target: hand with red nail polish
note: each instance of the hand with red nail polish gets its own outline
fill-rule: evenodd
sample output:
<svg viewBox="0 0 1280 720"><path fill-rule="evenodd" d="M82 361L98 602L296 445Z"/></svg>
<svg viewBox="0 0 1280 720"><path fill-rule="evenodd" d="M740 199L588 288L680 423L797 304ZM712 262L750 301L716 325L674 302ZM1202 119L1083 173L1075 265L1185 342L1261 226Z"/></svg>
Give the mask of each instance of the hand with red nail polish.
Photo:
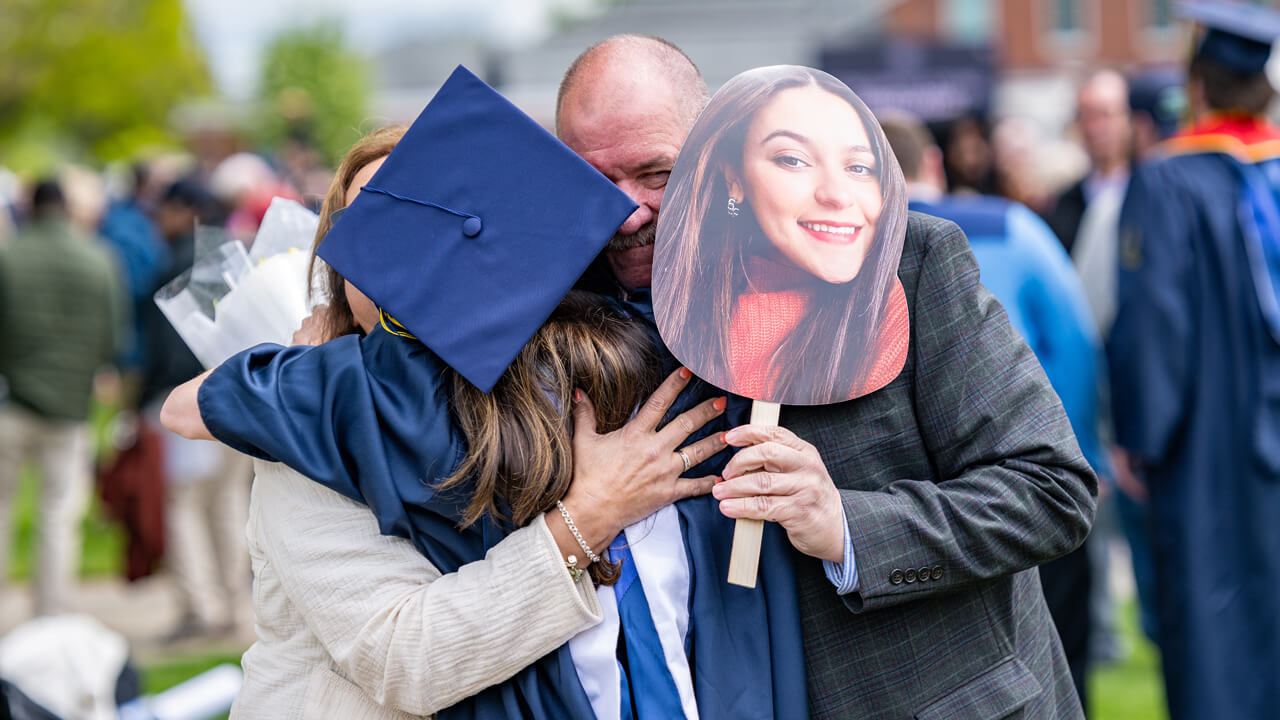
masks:
<svg viewBox="0 0 1280 720"><path fill-rule="evenodd" d="M724 397L707 400L658 427L692 377L688 368L681 368L668 377L625 426L611 433L597 435L594 408L589 397L579 391L574 394L574 463L573 480L563 501L571 510L577 526L592 547L599 543L605 544L624 528L681 499L710 492L715 476L691 478L680 477L688 470L726 447L721 433L685 445L690 435L724 412L726 402Z"/></svg>

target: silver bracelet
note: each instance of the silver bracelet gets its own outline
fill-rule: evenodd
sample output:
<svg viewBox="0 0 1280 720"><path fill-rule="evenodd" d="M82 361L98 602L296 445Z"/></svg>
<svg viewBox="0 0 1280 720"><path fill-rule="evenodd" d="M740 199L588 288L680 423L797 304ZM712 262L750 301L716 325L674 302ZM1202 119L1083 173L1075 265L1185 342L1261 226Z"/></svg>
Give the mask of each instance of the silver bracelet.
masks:
<svg viewBox="0 0 1280 720"><path fill-rule="evenodd" d="M585 554L589 562L593 563L601 561L601 557L594 553L582 536L566 508L561 501L557 501L556 505L560 512L568 528Z"/></svg>

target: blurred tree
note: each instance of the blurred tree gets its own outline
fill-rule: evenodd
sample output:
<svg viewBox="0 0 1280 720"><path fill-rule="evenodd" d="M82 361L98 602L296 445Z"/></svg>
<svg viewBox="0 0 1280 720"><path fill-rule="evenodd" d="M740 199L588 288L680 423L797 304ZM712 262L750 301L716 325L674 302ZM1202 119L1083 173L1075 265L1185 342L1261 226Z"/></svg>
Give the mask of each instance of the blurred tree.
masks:
<svg viewBox="0 0 1280 720"><path fill-rule="evenodd" d="M289 29L276 36L266 49L259 87L259 96L265 115L260 124L266 144L277 148L286 138L314 145L332 166L362 134L368 99L368 71L364 59L346 47L340 26L330 20L306 28Z"/></svg>
<svg viewBox="0 0 1280 720"><path fill-rule="evenodd" d="M3 0L0 4L0 124L0 159L15 170L30 172L46 171L51 163L63 160L112 160L124 157L143 146L174 141L167 127L171 110L183 99L207 94L212 86L205 59L194 38L181 0Z"/></svg>

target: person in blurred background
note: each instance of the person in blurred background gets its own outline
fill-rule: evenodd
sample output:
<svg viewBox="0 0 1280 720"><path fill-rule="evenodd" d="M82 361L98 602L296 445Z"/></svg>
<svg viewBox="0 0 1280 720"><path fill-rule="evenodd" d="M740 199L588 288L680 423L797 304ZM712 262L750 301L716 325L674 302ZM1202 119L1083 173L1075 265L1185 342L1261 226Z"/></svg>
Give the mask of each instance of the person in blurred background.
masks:
<svg viewBox="0 0 1280 720"><path fill-rule="evenodd" d="M1097 234L1109 228L1112 234L1129 176L1133 147L1133 129L1129 106L1129 89L1126 79L1115 70L1105 69L1091 74L1080 87L1077 97L1077 125L1089 165L1087 173L1058 196L1042 214L1074 262L1097 247ZM1108 539L1115 535L1116 524L1109 483L1101 487L1098 518L1095 522L1094 535L1087 544L1093 577L1100 580L1092 586L1089 599L1093 638L1089 650L1099 662L1121 658L1125 652L1115 628L1115 610L1106 579L1109 574ZM1096 286L1115 276L1090 267L1090 274L1081 273L1093 311L1101 297L1114 297L1114 283L1109 290ZM1132 477L1126 475L1120 482L1128 482ZM1108 479L1117 479L1116 474L1108 473Z"/></svg>
<svg viewBox="0 0 1280 720"><path fill-rule="evenodd" d="M956 222L969 240L982 275L983 284L1002 302L1014 327L1031 346L1063 404L1087 461L1102 476L1108 475L1108 462L1098 435L1098 385L1103 359L1101 343L1088 312L1083 290L1066 254L1047 225L1026 207L998 197L970 195L947 195L940 151L922 122L904 112L882 113L880 122L906 177L911 209ZM1088 598L1093 579L1084 545L1069 554L1040 566L1041 581L1048 606L1060 636L1076 689L1086 710L1085 680L1089 657L1090 617Z"/></svg>
<svg viewBox="0 0 1280 720"><path fill-rule="evenodd" d="M256 232L272 200L277 196L298 201L302 199L289 183L281 179L265 159L253 153L241 152L230 155L221 161L209 175L208 189L228 213L224 223L220 220L215 224L224 225L229 236L251 246Z"/></svg>
<svg viewBox="0 0 1280 720"><path fill-rule="evenodd" d="M1044 212L1051 204L1055 195L1078 176L1086 162L1084 155L1074 144L1054 139L1046 135L1038 123L1025 116L1016 115L1000 119L993 130L991 145L995 184L994 194L1029 208L1036 212Z"/></svg>
<svg viewBox="0 0 1280 720"><path fill-rule="evenodd" d="M1127 84L1123 76L1113 70L1102 70L1089 77L1080 88L1077 101L1077 118L1082 141L1091 165L1088 173L1055 199L1045 218L1066 250L1071 253L1086 208L1098 194L1109 188L1120 188L1121 192L1128 181L1132 148L1132 135Z"/></svg>
<svg viewBox="0 0 1280 720"><path fill-rule="evenodd" d="M19 183L16 175L0 164L0 245L6 244L12 237L16 228L16 209L19 193Z"/></svg>
<svg viewBox="0 0 1280 720"><path fill-rule="evenodd" d="M132 303L130 330L116 364L123 376L135 375L140 371L146 339L142 334L141 321L146 306L151 303L151 294L156 287L159 274L167 263L166 248L154 223L143 204L140 194L148 179L149 169L147 163L139 162L133 165L131 176L132 184L126 195L110 203L103 217L99 231L116 253Z"/></svg>
<svg viewBox="0 0 1280 720"><path fill-rule="evenodd" d="M145 423L162 438L164 475L167 567L172 571L178 593L180 620L168 639L175 641L203 635L226 635L248 619L250 569L243 531L247 521L251 460L219 444L187 440L160 427L158 418L161 404L171 389L203 372L203 368L153 301L146 302L143 327L147 341L138 407ZM169 262L147 297L191 267L195 257L195 231L198 224L220 216L217 202L200 181L188 177L172 184L164 193L156 212L158 229L168 246Z"/></svg>
<svg viewBox="0 0 1280 720"><path fill-rule="evenodd" d="M1280 131L1263 116L1274 94L1265 72L1273 41L1280 36L1280 11L1245 3L1186 3L1181 11L1204 25L1190 64L1187 86L1194 124L1160 146L1132 177L1120 217L1118 304L1109 344L1115 434L1142 475L1149 496L1157 590L1158 637L1171 720L1195 718L1268 718L1280 704L1280 600L1280 369L1280 201Z"/></svg>
<svg viewBox="0 0 1280 720"><path fill-rule="evenodd" d="M62 190L54 180L37 183L31 195L30 222L21 228L11 245L0 247L0 376L8 386L8 402L0 406L0 570L6 569L10 554L12 504L24 461L36 461L40 483L38 547L35 573L35 611L43 615L67 610L71 589L79 568L81 545L80 524L89 498L91 454L88 426L94 375L116 354L124 320L124 299L110 251L72 225Z"/></svg>
<svg viewBox="0 0 1280 720"><path fill-rule="evenodd" d="M1185 117L1187 102L1185 87L1186 73L1179 68L1163 67L1140 72L1129 79L1129 100L1132 131L1132 155L1136 162L1142 160L1154 146L1172 136L1179 128Z"/></svg>
<svg viewBox="0 0 1280 720"><path fill-rule="evenodd" d="M333 171L325 165L320 151L317 147L311 130L307 125L292 128L286 137L276 155L283 182L292 188L296 188L300 197L300 202L313 211L319 212L333 176Z"/></svg>
<svg viewBox="0 0 1280 720"><path fill-rule="evenodd" d="M946 150L943 158L946 181L954 194L986 194L995 192L993 161L989 127L985 119L976 115L965 115L947 124L942 130L942 145Z"/></svg>
<svg viewBox="0 0 1280 720"><path fill-rule="evenodd" d="M1079 274L1100 336L1105 340L1110 334L1115 315L1119 217L1126 188L1113 185L1098 193L1083 214L1071 252L1072 260ZM1140 611L1140 625L1145 635L1154 641L1157 636L1154 603L1154 572L1150 551L1150 523L1146 505L1147 491L1140 478L1130 470L1130 463L1123 449L1114 444L1114 432L1110 409L1110 386L1105 387L1103 433L1110 450L1116 493L1104 507L1112 507L1129 548ZM1131 80L1129 100L1132 119L1134 157L1140 159L1158 143L1174 134L1185 110L1184 73L1165 69L1140 73ZM1110 517L1104 514L1099 523L1095 523L1095 535L1114 533ZM1095 577L1105 577L1100 565L1095 562ZM1113 644L1117 635L1111 634Z"/></svg>

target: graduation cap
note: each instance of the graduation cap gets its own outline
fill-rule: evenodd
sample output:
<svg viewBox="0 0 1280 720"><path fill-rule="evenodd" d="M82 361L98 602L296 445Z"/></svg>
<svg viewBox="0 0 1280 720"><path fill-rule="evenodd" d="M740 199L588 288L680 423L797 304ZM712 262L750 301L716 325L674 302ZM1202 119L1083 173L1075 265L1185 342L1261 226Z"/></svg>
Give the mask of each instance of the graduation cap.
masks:
<svg viewBox="0 0 1280 720"><path fill-rule="evenodd" d="M1148 113L1161 139L1171 136L1177 129L1185 113L1187 103L1185 89L1185 73L1172 67L1154 69L1140 73L1129 81L1129 104L1132 111Z"/></svg>
<svg viewBox="0 0 1280 720"><path fill-rule="evenodd" d="M1225 2L1183 2L1178 9L1179 15L1203 25L1207 29L1196 50L1196 57L1204 57L1243 74L1258 74L1263 72L1270 55L1273 42L1280 36L1280 13L1268 7L1247 3Z"/></svg>
<svg viewBox="0 0 1280 720"><path fill-rule="evenodd" d="M459 65L321 243L316 253L449 365L482 391L488 391L636 206L630 198L547 131L463 67Z"/></svg>

